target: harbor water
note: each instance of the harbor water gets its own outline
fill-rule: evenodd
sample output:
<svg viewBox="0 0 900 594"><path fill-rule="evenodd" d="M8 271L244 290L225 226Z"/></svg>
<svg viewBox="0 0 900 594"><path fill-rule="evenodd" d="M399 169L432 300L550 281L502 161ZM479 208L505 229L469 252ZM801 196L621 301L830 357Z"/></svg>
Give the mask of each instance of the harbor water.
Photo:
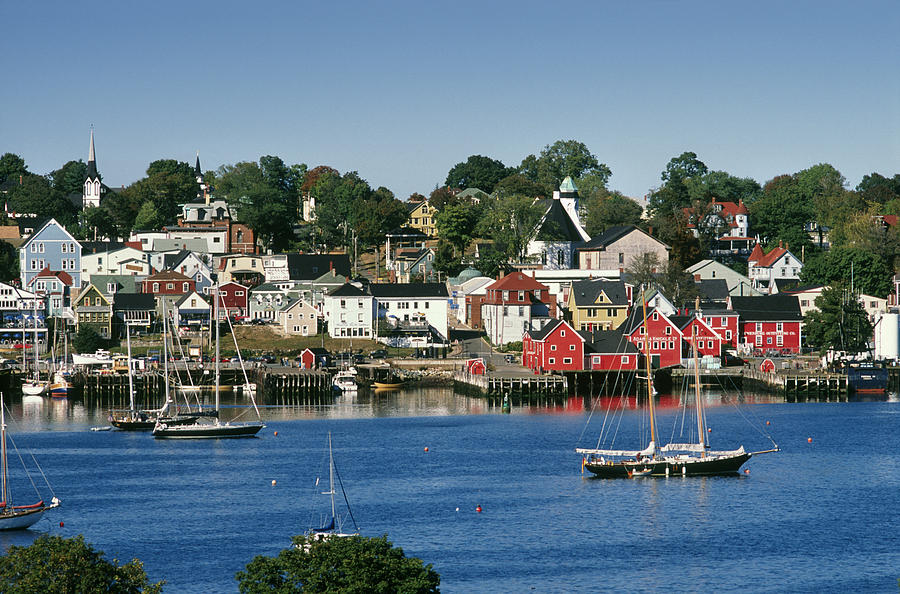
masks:
<svg viewBox="0 0 900 594"><path fill-rule="evenodd" d="M105 425L106 411L67 401L8 402L16 445L35 454L63 504L26 532L0 534L0 545L28 544L41 532L70 537L79 534L110 559L140 558L152 580L167 580L166 592L235 592L234 575L257 554L276 555L292 538L318 522L322 496L315 489L329 430L333 437L335 461L362 535L387 537L408 554L432 564L441 577L442 592L750 591L755 592L896 591L900 568L896 515L900 489L900 453L895 445L900 421L900 402L779 403L759 401L736 408L725 404L707 409L713 448L768 449L768 431L783 451L752 458L745 467L751 472L734 477L598 480L583 474L575 446L591 447L600 430L598 415L587 425L590 404L579 397L527 405L516 402L510 415L481 398L459 396L444 387L334 398L330 402L262 408L267 426L256 439L207 441L158 441L146 433L89 431L92 426ZM622 420L622 438L640 425L640 411L631 409ZM675 409L661 410L661 427L673 422ZM234 407L223 414L233 416L247 410Z"/></svg>

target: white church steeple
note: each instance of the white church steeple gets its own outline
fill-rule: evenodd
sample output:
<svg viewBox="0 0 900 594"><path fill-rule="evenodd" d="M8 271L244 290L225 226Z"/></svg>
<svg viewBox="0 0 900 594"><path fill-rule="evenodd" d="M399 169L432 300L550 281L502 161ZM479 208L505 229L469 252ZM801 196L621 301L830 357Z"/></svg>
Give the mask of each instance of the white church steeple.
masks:
<svg viewBox="0 0 900 594"><path fill-rule="evenodd" d="M96 207L100 206L102 186L100 176L97 169L96 162L94 141L93 126L91 129L89 155L86 176L83 186L83 208Z"/></svg>

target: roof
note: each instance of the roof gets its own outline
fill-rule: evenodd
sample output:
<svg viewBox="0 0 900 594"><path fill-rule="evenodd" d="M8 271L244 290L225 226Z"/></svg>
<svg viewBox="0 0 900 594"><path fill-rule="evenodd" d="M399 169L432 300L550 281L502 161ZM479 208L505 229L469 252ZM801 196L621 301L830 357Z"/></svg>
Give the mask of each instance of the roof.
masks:
<svg viewBox="0 0 900 594"><path fill-rule="evenodd" d="M81 242L82 252L82 256L104 252L113 252L127 247L124 242L102 241L87 241Z"/></svg>
<svg viewBox="0 0 900 594"><path fill-rule="evenodd" d="M345 284L335 289L329 293L329 296L336 297L368 297L368 295L361 289L350 283L345 283Z"/></svg>
<svg viewBox="0 0 900 594"><path fill-rule="evenodd" d="M369 287L370 293L377 298L391 298L418 297L422 298L433 297L444 298L448 297L447 286L443 283L372 283Z"/></svg>
<svg viewBox="0 0 900 594"><path fill-rule="evenodd" d="M555 319L538 330L532 330L528 331L528 335L534 340L538 340L539 341L544 339L561 324L565 322L560 319Z"/></svg>
<svg viewBox="0 0 900 594"><path fill-rule="evenodd" d="M154 310L156 306L156 300L153 294L137 293L129 293L124 292L114 294L113 299L113 304L114 310Z"/></svg>
<svg viewBox="0 0 900 594"><path fill-rule="evenodd" d="M611 227L607 229L602 233L576 249L575 251L604 249L608 246L623 238L629 234L636 231L650 238L669 249L668 245L656 238L650 235L633 225L625 225Z"/></svg>
<svg viewBox="0 0 900 594"><path fill-rule="evenodd" d="M314 280L331 270L345 277L349 277L351 272L351 265L349 255L345 254L286 254L288 271L288 278L292 280Z"/></svg>
<svg viewBox="0 0 900 594"><path fill-rule="evenodd" d="M577 193L578 190L571 176L566 176L559 186L560 193Z"/></svg>
<svg viewBox="0 0 900 594"><path fill-rule="evenodd" d="M561 200L551 200L550 205L543 218L538 228L535 239L539 241L558 241L581 242L583 239L579 231L560 201Z"/></svg>
<svg viewBox="0 0 900 594"><path fill-rule="evenodd" d="M63 283L66 285L71 286L73 285L73 280L70 274L64 271L51 271L49 267L45 267L35 278L46 278L50 277L59 279Z"/></svg>
<svg viewBox="0 0 900 594"><path fill-rule="evenodd" d="M458 276L449 278L447 283L452 286L457 286L462 284L467 281L477 277L482 276L481 272L470 266L460 272Z"/></svg>
<svg viewBox="0 0 900 594"><path fill-rule="evenodd" d="M200 307L207 310L210 306L206 299L201 295L195 291L187 293L185 293L181 298L176 301L175 305L179 308L183 304L190 298L195 295L203 302L203 306Z"/></svg>
<svg viewBox="0 0 900 594"><path fill-rule="evenodd" d="M151 281L191 281L192 279L181 273L170 270L165 270L149 276L144 280Z"/></svg>
<svg viewBox="0 0 900 594"><path fill-rule="evenodd" d="M549 287L530 276L521 272L511 272L487 287L487 290L545 290L549 291Z"/></svg>
<svg viewBox="0 0 900 594"><path fill-rule="evenodd" d="M701 299L715 301L726 301L729 295L729 288L725 279L702 279L695 282L700 293Z"/></svg>
<svg viewBox="0 0 900 594"><path fill-rule="evenodd" d="M610 305L628 305L624 282L620 281L614 281L599 279L587 280L577 281L572 284L571 293L575 301L576 307L585 307L597 304L597 300L601 293L605 294L610 301Z"/></svg>
<svg viewBox="0 0 900 594"><path fill-rule="evenodd" d="M585 348L586 352L601 353L626 354L639 354L640 350L632 343L624 338L621 327L616 330L596 330L591 332L587 331L579 331L580 335L585 338L586 343Z"/></svg>
<svg viewBox="0 0 900 594"><path fill-rule="evenodd" d="M744 321L800 321L802 317L800 312L799 301L794 295L787 295L778 294L772 295L745 297L731 296L731 303L732 309L738 312Z"/></svg>
<svg viewBox="0 0 900 594"><path fill-rule="evenodd" d="M769 253L764 253L759 243L755 245L748 259L748 262L755 262L757 267L770 267L782 257L786 254L790 254L789 250L781 245L779 241L779 246L774 248Z"/></svg>

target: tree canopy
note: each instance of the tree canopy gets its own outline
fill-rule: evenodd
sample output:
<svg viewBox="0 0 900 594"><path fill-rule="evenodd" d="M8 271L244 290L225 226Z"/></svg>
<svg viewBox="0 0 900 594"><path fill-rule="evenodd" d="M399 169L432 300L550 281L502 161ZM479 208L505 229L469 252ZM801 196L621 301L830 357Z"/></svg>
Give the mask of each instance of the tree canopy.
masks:
<svg viewBox="0 0 900 594"><path fill-rule="evenodd" d="M841 285L853 288L866 294L884 298L891 292L893 269L881 256L859 248L835 247L830 250L812 254L806 261L800 273L801 282L809 284Z"/></svg>
<svg viewBox="0 0 900 594"><path fill-rule="evenodd" d="M853 353L868 351L868 343L872 335L872 326L864 309L857 296L846 289L844 285L836 285L832 287L826 287L814 302L818 310L810 310L804 317L804 332L807 344L822 351L830 349L846 351Z"/></svg>
<svg viewBox="0 0 900 594"><path fill-rule="evenodd" d="M0 156L0 184L2 184L8 179L14 178L20 175L29 175L24 159L18 155L8 152Z"/></svg>
<svg viewBox="0 0 900 594"><path fill-rule="evenodd" d="M421 559L406 556L401 548L393 546L385 536L374 538L356 536L318 540L296 535L293 539L294 547L281 551L276 557L257 556L241 571L236 574L240 592L245 594L312 592L430 593L439 591L440 577L433 569L431 564L425 565Z"/></svg>
<svg viewBox="0 0 900 594"><path fill-rule="evenodd" d="M501 161L480 155L472 155L464 162L457 163L448 173L445 183L446 187L463 189L470 188L477 188L489 194L493 192L497 184L502 180L515 172L514 168L507 167Z"/></svg>
<svg viewBox="0 0 900 594"><path fill-rule="evenodd" d="M532 154L525 157L517 170L528 179L542 186L545 196L551 196L565 177L570 176L574 179L589 174L595 175L601 178L605 184L613 173L606 164L600 163L595 155L591 153L584 143L574 140L559 140L550 145L546 145L537 157Z"/></svg>
<svg viewBox="0 0 900 594"><path fill-rule="evenodd" d="M102 552L94 550L80 535L69 539L44 534L40 536L29 546L10 546L5 556L0 557L0 590L8 594L29 594L37 592L104 592L128 594L161 592L164 581L151 584L140 562L137 558L121 566L117 560L107 561Z"/></svg>
<svg viewBox="0 0 900 594"><path fill-rule="evenodd" d="M610 227L622 225L636 225L640 223L643 207L635 201L617 192L606 192L583 200L585 208L585 229L589 235L593 236L601 233Z"/></svg>

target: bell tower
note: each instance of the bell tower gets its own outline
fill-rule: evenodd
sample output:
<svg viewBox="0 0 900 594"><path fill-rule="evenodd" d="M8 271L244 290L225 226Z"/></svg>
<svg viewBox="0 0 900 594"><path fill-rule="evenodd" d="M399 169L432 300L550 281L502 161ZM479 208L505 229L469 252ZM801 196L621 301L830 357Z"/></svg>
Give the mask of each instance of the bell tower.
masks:
<svg viewBox="0 0 900 594"><path fill-rule="evenodd" d="M91 129L89 155L86 175L83 186L83 208L94 207L99 207L101 199L101 179L97 169L96 163L94 142L93 127Z"/></svg>

